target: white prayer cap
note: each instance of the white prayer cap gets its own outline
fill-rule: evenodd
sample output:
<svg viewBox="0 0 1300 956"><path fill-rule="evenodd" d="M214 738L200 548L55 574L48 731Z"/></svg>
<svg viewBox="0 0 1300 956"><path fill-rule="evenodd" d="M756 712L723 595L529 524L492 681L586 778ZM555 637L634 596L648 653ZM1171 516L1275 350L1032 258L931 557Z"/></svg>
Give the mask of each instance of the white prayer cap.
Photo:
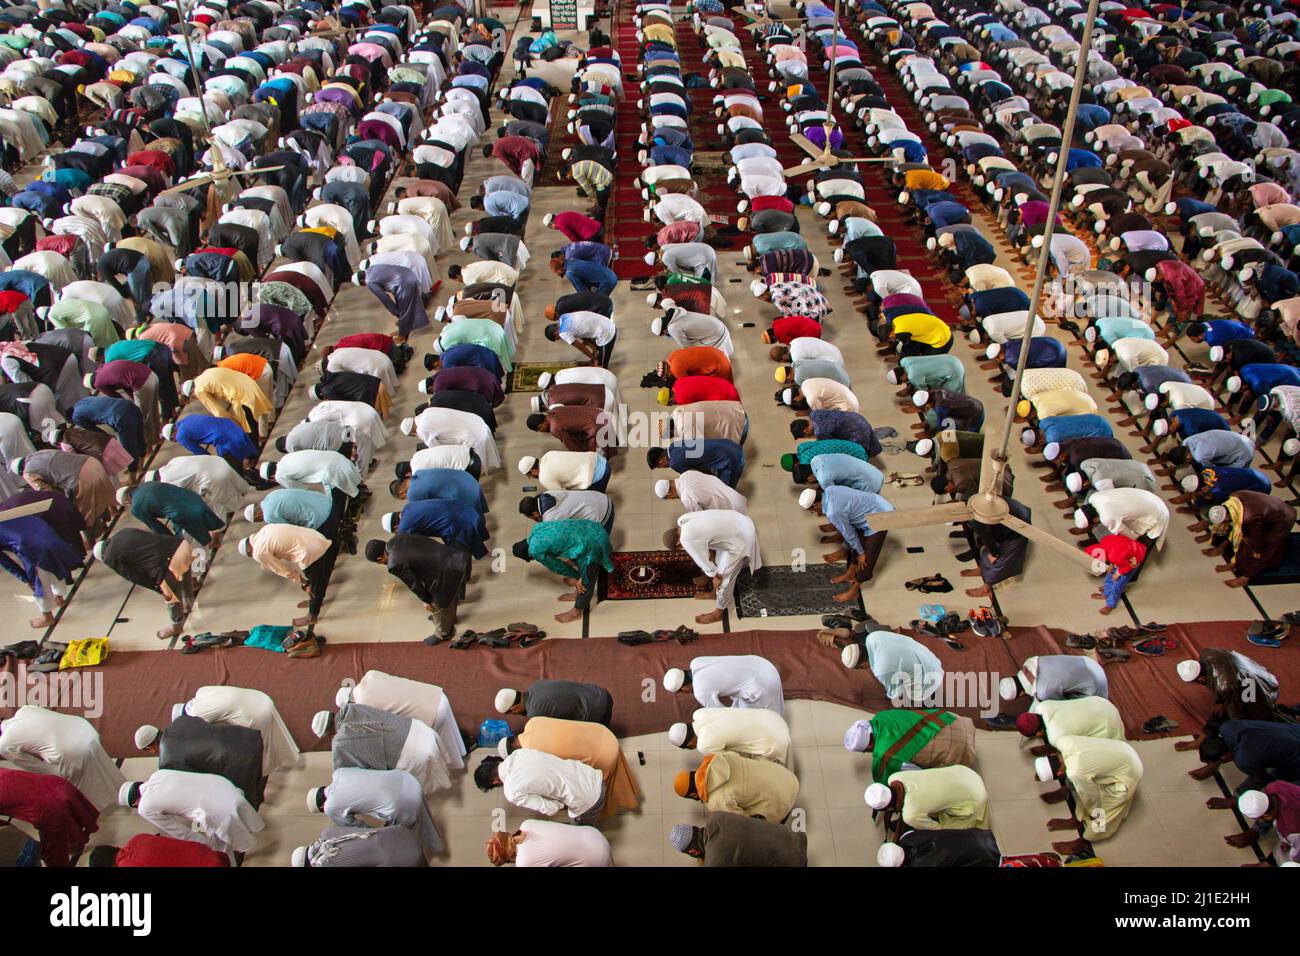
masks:
<svg viewBox="0 0 1300 956"><path fill-rule="evenodd" d="M323 812L319 796L326 788L312 788L307 793L307 806L309 811L314 813Z"/></svg>
<svg viewBox="0 0 1300 956"><path fill-rule="evenodd" d="M1242 793L1238 800L1238 808L1245 818L1252 820L1258 819L1268 811L1270 803L1268 795L1258 790L1249 790Z"/></svg>
<svg viewBox="0 0 1300 956"><path fill-rule="evenodd" d="M766 283L760 279L756 279L750 282L751 293L756 297L763 295L767 291L768 287Z"/></svg>
<svg viewBox="0 0 1300 956"><path fill-rule="evenodd" d="M1054 778L1050 758L1046 756L1042 756L1035 759L1034 767L1036 776L1039 781L1044 783L1051 782Z"/></svg>
<svg viewBox="0 0 1300 956"><path fill-rule="evenodd" d="M141 750L145 750L157 740L160 732L157 727L149 724L145 724L136 729L134 736L134 742L137 748Z"/></svg>
<svg viewBox="0 0 1300 956"><path fill-rule="evenodd" d="M250 504L245 508L243 513L246 521L253 522L257 522L256 514L257 504Z"/></svg>
<svg viewBox="0 0 1300 956"><path fill-rule="evenodd" d="M934 443L932 439L928 438L923 438L916 443L915 452L918 456L925 457L929 456L933 449Z"/></svg>
<svg viewBox="0 0 1300 956"><path fill-rule="evenodd" d="M1076 509L1074 513L1074 521L1076 528L1085 529L1090 525L1086 513L1081 509Z"/></svg>
<svg viewBox="0 0 1300 956"><path fill-rule="evenodd" d="M832 253L832 260L838 264L843 262L844 253L842 248L835 248ZM830 227L834 228L837 224L836 222L832 222Z"/></svg>
<svg viewBox="0 0 1300 956"><path fill-rule="evenodd" d="M828 232L833 235L837 234L840 226L839 220L832 220L828 225Z"/></svg>
<svg viewBox="0 0 1300 956"><path fill-rule="evenodd" d="M340 687L335 696L334 700L336 708L340 708L351 702L353 695L353 686L349 684Z"/></svg>
<svg viewBox="0 0 1300 956"><path fill-rule="evenodd" d="M417 390L422 394L428 394L428 378L417 381Z"/></svg>
<svg viewBox="0 0 1300 956"><path fill-rule="evenodd" d="M521 475L527 476L532 469L538 464L538 459L533 456L525 456L519 460L517 467Z"/></svg>
<svg viewBox="0 0 1300 956"><path fill-rule="evenodd" d="M172 707L170 719L174 721L185 715L186 703L175 703Z"/></svg>
<svg viewBox="0 0 1300 956"><path fill-rule="evenodd" d="M239 554L245 557L251 557L251 545L249 537L244 537L239 541L237 549Z"/></svg>
<svg viewBox="0 0 1300 956"><path fill-rule="evenodd" d="M905 853L902 847L895 843L884 843L877 850L877 865L886 868L897 868L902 866L905 861Z"/></svg>
<svg viewBox="0 0 1300 956"><path fill-rule="evenodd" d="M191 379L182 383L181 388L181 394L186 397L190 397L193 393L194 389L194 381Z"/></svg>
<svg viewBox="0 0 1300 956"><path fill-rule="evenodd" d="M1221 524L1228 520L1228 512L1225 506L1221 505L1214 505L1209 510L1208 515L1208 519L1211 524Z"/></svg>
<svg viewBox="0 0 1300 956"><path fill-rule="evenodd" d="M923 407L929 402L930 394L928 390L923 389L914 393L912 397L913 404L918 408Z"/></svg>
<svg viewBox="0 0 1300 956"><path fill-rule="evenodd" d="M896 369L892 369L887 372L886 377L888 382L892 384L898 384L898 377Z"/></svg>
<svg viewBox="0 0 1300 956"><path fill-rule="evenodd" d="M459 241L459 245L462 251L468 251L471 245L471 241L470 237L466 236Z"/></svg>
<svg viewBox="0 0 1300 956"><path fill-rule="evenodd" d="M1038 249L1042 247L1045 238L1040 234L1032 237L1031 241L1031 245L1034 249Z"/></svg>
<svg viewBox="0 0 1300 956"><path fill-rule="evenodd" d="M994 342L989 345L985 351L986 358L990 360L994 359L1001 353L1002 349L1001 344Z"/></svg>
<svg viewBox="0 0 1300 956"><path fill-rule="evenodd" d="M1225 350L1223 346L1219 345L1215 345L1210 348L1209 353L1209 357L1211 361L1216 362L1222 361L1225 355Z"/></svg>
<svg viewBox="0 0 1300 956"><path fill-rule="evenodd" d="M304 846L298 846L293 850L290 861L291 867L298 868L305 868L307 865L308 847Z"/></svg>
<svg viewBox="0 0 1300 956"><path fill-rule="evenodd" d="M1078 472L1071 472L1065 476L1065 484L1067 489L1072 493L1077 493L1082 490L1083 478Z"/></svg>
<svg viewBox="0 0 1300 956"><path fill-rule="evenodd" d="M866 804L874 810L884 810L892 801L893 795L891 790L887 785L880 783L873 783L865 790L864 797Z"/></svg>
<svg viewBox="0 0 1300 956"><path fill-rule="evenodd" d="M1162 437L1168 434L1169 430L1169 425L1167 420L1163 419L1159 419L1153 423L1153 434L1158 437Z"/></svg>
<svg viewBox="0 0 1300 956"><path fill-rule="evenodd" d="M654 492L657 498L662 499L666 499L671 488L671 482L666 479L656 480L654 487Z"/></svg>
<svg viewBox="0 0 1300 956"><path fill-rule="evenodd" d="M1003 700L1009 701L1015 699L1019 692L1019 688L1014 678L1011 677L1001 678L998 685L999 695Z"/></svg>
<svg viewBox="0 0 1300 956"><path fill-rule="evenodd" d="M845 732L843 742L846 749L852 752L865 752L870 748L873 734L872 726L869 720L857 720Z"/></svg>
<svg viewBox="0 0 1300 956"><path fill-rule="evenodd" d="M684 746L688 736L689 728L687 724L683 722L677 722L670 726L668 733L668 737L671 743L675 746L680 747Z"/></svg>
<svg viewBox="0 0 1300 956"><path fill-rule="evenodd" d="M498 741L497 750L498 755L503 759L509 756L509 737L503 737Z"/></svg>
<svg viewBox="0 0 1300 956"><path fill-rule="evenodd" d="M119 789L117 801L120 806L127 807L131 807L131 798L134 790L140 786L138 782L134 781L128 781L123 783Z"/></svg>
<svg viewBox="0 0 1300 956"><path fill-rule="evenodd" d="M686 677L685 671L679 668L672 668L666 672L663 681L664 688L671 693L675 693L681 690L685 683Z"/></svg>
<svg viewBox="0 0 1300 956"><path fill-rule="evenodd" d="M1045 447L1043 453L1045 458L1049 461L1054 461L1060 454L1061 448L1059 442L1050 442Z"/></svg>
<svg viewBox="0 0 1300 956"><path fill-rule="evenodd" d="M955 236L950 233L945 233L937 237L937 244L942 247L947 248L951 247L955 245Z"/></svg>
<svg viewBox="0 0 1300 956"><path fill-rule="evenodd" d="M934 251L937 247L937 242L934 237L926 238L926 248L931 251Z"/></svg>
<svg viewBox="0 0 1300 956"><path fill-rule="evenodd" d="M656 306L658 303L660 293L656 292L649 292L646 297L646 304L652 307Z"/></svg>
<svg viewBox="0 0 1300 956"><path fill-rule="evenodd" d="M14 474L19 476L22 472L24 458L20 456L13 459L10 463L9 470Z"/></svg>
<svg viewBox="0 0 1300 956"><path fill-rule="evenodd" d="M791 388L787 388L782 391L782 401L788 406L792 404L794 390Z"/></svg>
<svg viewBox="0 0 1300 956"><path fill-rule="evenodd" d="M654 319L650 326L652 333L656 336L662 335L664 326L664 320L662 316Z"/></svg>
<svg viewBox="0 0 1300 956"><path fill-rule="evenodd" d="M494 699L494 706L497 713L501 714L505 714L515 705L518 700L519 695L514 689L504 688L498 691Z"/></svg>
<svg viewBox="0 0 1300 956"><path fill-rule="evenodd" d="M88 373L84 375L83 380L84 387L92 390L93 386L94 373Z"/></svg>
<svg viewBox="0 0 1300 956"><path fill-rule="evenodd" d="M826 217L830 213L832 208L830 203L825 201L818 203L816 209L817 213L823 217Z"/></svg>
<svg viewBox="0 0 1300 956"><path fill-rule="evenodd" d="M798 499L799 506L805 510L811 509L816 502L817 498L817 494L815 489L809 488L802 491Z"/></svg>
<svg viewBox="0 0 1300 956"><path fill-rule="evenodd" d="M1193 682L1200 676L1202 668L1199 661L1190 659L1180 662L1177 666L1177 672L1180 678L1185 682Z"/></svg>
<svg viewBox="0 0 1300 956"><path fill-rule="evenodd" d="M1144 397L1143 402L1144 405L1147 410L1153 411L1159 406L1159 395L1156 393L1150 393Z"/></svg>
<svg viewBox="0 0 1300 956"><path fill-rule="evenodd" d="M125 506L131 491L131 487L123 486L115 491L115 497L119 505Z"/></svg>
<svg viewBox="0 0 1300 956"><path fill-rule="evenodd" d="M394 533L397 518L401 512L390 512L385 514L381 518L381 525L384 531L388 533Z"/></svg>
<svg viewBox="0 0 1300 956"><path fill-rule="evenodd" d="M653 266L655 263L655 253L652 251L646 254L644 258L645 263L649 266Z"/></svg>
<svg viewBox="0 0 1300 956"><path fill-rule="evenodd" d="M549 387L549 386L553 380L553 376L551 372L542 372L538 379L537 385L539 389L544 390Z"/></svg>
<svg viewBox="0 0 1300 956"><path fill-rule="evenodd" d="M1197 475L1193 474L1184 477L1181 481L1180 485L1183 491L1189 493L1195 492L1199 487L1199 479Z"/></svg>
<svg viewBox="0 0 1300 956"><path fill-rule="evenodd" d="M273 463L271 462L264 462L259 469L260 476L265 480L270 480L272 475Z"/></svg>
<svg viewBox="0 0 1300 956"><path fill-rule="evenodd" d="M162 437L166 440L170 440L174 437L176 427L174 423L168 423L162 427L161 432Z"/></svg>
<svg viewBox="0 0 1300 956"><path fill-rule="evenodd" d="M410 436L413 433L415 425L415 418L404 418L401 422L400 429L404 435Z"/></svg>
<svg viewBox="0 0 1300 956"><path fill-rule="evenodd" d="M1294 456L1300 452L1300 440L1293 437L1283 442L1282 449L1283 453L1289 456Z"/></svg>
<svg viewBox="0 0 1300 956"><path fill-rule="evenodd" d="M841 659L842 663L846 668L853 669L857 668L860 662L862 648L858 643L852 643L843 648L841 655Z"/></svg>
<svg viewBox="0 0 1300 956"><path fill-rule="evenodd" d="M1229 392L1234 394L1241 390L1243 383L1241 377L1235 375L1228 378L1226 382L1226 387Z"/></svg>
<svg viewBox="0 0 1300 956"><path fill-rule="evenodd" d="M332 714L327 710L321 710L314 715L311 721L311 728L314 734L319 738L324 736L328 731Z"/></svg>

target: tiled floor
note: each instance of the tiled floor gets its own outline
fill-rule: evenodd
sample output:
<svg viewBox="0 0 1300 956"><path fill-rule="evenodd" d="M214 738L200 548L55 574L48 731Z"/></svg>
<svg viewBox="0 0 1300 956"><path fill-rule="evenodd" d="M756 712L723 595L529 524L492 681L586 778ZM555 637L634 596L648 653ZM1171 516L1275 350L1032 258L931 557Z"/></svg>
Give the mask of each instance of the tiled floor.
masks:
<svg viewBox="0 0 1300 956"><path fill-rule="evenodd" d="M738 254L721 254L719 279L734 327L736 382L751 418L743 491L760 534L765 564L821 560L815 518L797 509L795 490L777 460L790 449L789 412L773 402L773 367L757 335L769 312L751 299ZM787 705L795 742L793 762L813 865L860 865L872 862L879 839L861 795L870 781L869 760L842 749L842 732L860 713L822 702L796 701ZM1225 846L1220 837L1234 829L1231 816L1204 810L1204 799L1218 790L1185 777L1195 754L1177 754L1168 740L1137 744L1147 770L1136 807L1116 837L1097 848L1108 864L1234 865L1254 858ZM318 630L335 642L409 642L416 655L429 626L416 600L379 567L346 555L337 566ZM1211 559L1200 556L1182 518L1175 519L1166 545L1130 596L1142 620L1249 619L1258 615L1245 594L1226 588ZM702 810L672 794L672 776L693 762L659 734L625 740L625 751L646 795L642 811L606 825L618 864L689 865L664 842L671 825L700 818ZM284 622L296 614L297 590L235 553L234 542L254 529L238 517L214 563L186 629L192 632ZM539 566L508 559L493 567L480 561L461 611L461 626L483 629L518 620L536 621L553 639L582 637L584 623L555 624L561 582ZM99 564L90 570L55 632L55 640L110 635L114 649L163 650L154 634L167 620L158 595L134 589ZM1044 850L1054 836L1042 826L1055 809L1042 804L1018 735L979 732L979 766L993 798L993 826L1005 853ZM874 617L901 624L916 615L918 599L903 582L940 571L960 589L938 599L963 613L973 602L965 598L955 544L942 526L892 534L865 599ZM1104 624L1090 595L1096 582L1049 555L1032 553L1025 577L999 588L998 599L1013 623L1090 630ZM568 288L545 269L545 261L563 238L541 225L544 213L582 206L570 184L537 187L526 240L535 260L519 287L527 321L517 354L524 362L572 359L569 347L544 340L542 309ZM847 355L864 416L908 436L915 417L897 403L864 324L835 275L825 282L835 310L829 321L830 337ZM520 457L556 447L550 439L524 429L529 396L515 394L497 412L504 469L485 475L492 545L504 557L530 526L515 507L524 485L513 465ZM299 770L274 777L263 812L269 826L248 865L284 865L293 846L312 840L326 822L305 810L304 791L329 780L328 757L313 753ZM618 550L656 548L680 507L655 498L642 448L618 456L609 490L619 514L613 543ZM463 776L430 804L450 848L442 863L483 865L483 843L503 815L512 824L520 817L497 793L484 796ZM614 363L630 413L651 413L659 406L638 381L668 349L648 331L653 312L624 283L615 294L620 335ZM368 484L374 493L361 520L360 541L381 535L380 516L396 507L387 490L394 463L408 459L416 444L397 430L397 420L419 401L414 369L402 380L390 426L391 437ZM625 629L685 624L709 605L687 601L602 603L586 623L593 638ZM344 285L316 347L353 332L389 328L390 320L366 289ZM1054 508L1018 443L1012 443L1017 493L1044 526L1063 534L1069 515ZM305 415L319 350L314 350L272 435L280 436ZM972 372L968 389L998 415L1003 400L973 366L981 353L961 342L955 347ZM142 827L135 815L113 809L96 840L117 841ZM814 252L828 264L832 253L822 224L805 208L800 222ZM9 587L0 589L0 612L25 619L36 613L28 598ZM926 485L885 491L899 508L930 504L931 492ZM879 462L885 472L922 473L926 462L904 452ZM1277 613L1300 605L1300 588L1276 588L1267 593L1268 606ZM470 159L463 196L497 169L477 154ZM552 81L567 88L572 61L536 66ZM812 617L743 622L781 628L817 626ZM427 329L415 335L416 367L435 334ZM148 760L130 759L127 774L141 779L152 770ZM454 217L457 232L475 216L467 206ZM1071 364L1081 367L1081 352L1071 344ZM441 264L466 260L458 250ZM178 452L171 444L159 461Z"/></svg>

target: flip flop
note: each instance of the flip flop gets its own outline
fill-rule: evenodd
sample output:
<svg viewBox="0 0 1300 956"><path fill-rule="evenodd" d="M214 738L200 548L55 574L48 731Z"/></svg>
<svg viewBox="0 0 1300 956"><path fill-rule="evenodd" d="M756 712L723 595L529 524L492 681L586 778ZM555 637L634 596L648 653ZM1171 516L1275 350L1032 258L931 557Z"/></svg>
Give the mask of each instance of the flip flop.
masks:
<svg viewBox="0 0 1300 956"><path fill-rule="evenodd" d="M1248 635L1248 640L1251 644L1262 647L1274 649L1279 648L1282 642L1276 638L1266 637L1262 635Z"/></svg>
<svg viewBox="0 0 1300 956"><path fill-rule="evenodd" d="M1098 654L1104 661L1111 662L1124 662L1130 660L1131 655L1126 649L1115 647L1098 647Z"/></svg>
<svg viewBox="0 0 1300 956"><path fill-rule="evenodd" d="M1147 656L1162 656L1165 652L1166 648L1158 639L1151 639L1145 641L1139 642L1133 645L1133 652Z"/></svg>
<svg viewBox="0 0 1300 956"><path fill-rule="evenodd" d="M1162 715L1158 715L1145 722L1142 726L1143 732L1154 734L1171 732L1177 729L1178 723Z"/></svg>
<svg viewBox="0 0 1300 956"><path fill-rule="evenodd" d="M1097 648L1098 644L1097 638L1090 634L1071 634L1067 636L1065 643L1067 647L1072 648L1086 650L1092 650Z"/></svg>

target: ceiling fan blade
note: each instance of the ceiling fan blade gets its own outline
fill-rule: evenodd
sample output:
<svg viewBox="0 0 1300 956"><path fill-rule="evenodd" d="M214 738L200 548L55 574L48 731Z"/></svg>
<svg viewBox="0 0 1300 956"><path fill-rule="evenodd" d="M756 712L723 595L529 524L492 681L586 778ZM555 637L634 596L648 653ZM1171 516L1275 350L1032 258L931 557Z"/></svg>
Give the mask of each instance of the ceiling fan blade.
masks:
<svg viewBox="0 0 1300 956"><path fill-rule="evenodd" d="M877 513L870 516L869 523L873 532L953 523L972 520L972 513L966 502L952 502L921 508L898 511Z"/></svg>
<svg viewBox="0 0 1300 956"><path fill-rule="evenodd" d="M804 135L800 133L792 133L789 137L790 140L801 148L813 158L820 158L826 154L826 150L816 145Z"/></svg>
<svg viewBox="0 0 1300 956"><path fill-rule="evenodd" d="M208 185L216 181L216 177L212 174L203 174L168 188L162 191L160 195L169 195Z"/></svg>
<svg viewBox="0 0 1300 956"><path fill-rule="evenodd" d="M994 425L989 424L984 431L983 448L981 466L979 478L979 490L983 493L1001 497L1002 493L1001 482L996 482L995 467L998 464L994 457L1000 449L1001 437L1001 430Z"/></svg>
<svg viewBox="0 0 1300 956"><path fill-rule="evenodd" d="M1054 552L1058 556L1071 561L1092 573L1096 574L1099 562L1079 548L1063 540L1048 532L1018 518L1008 513L1001 519L1001 523L1018 532L1036 544ZM1101 570L1105 571L1105 565L1101 563Z"/></svg>
<svg viewBox="0 0 1300 956"><path fill-rule="evenodd" d="M284 165L267 167L249 167L245 169L231 172L231 175L237 176L246 175L253 175L281 170L288 168Z"/></svg>
<svg viewBox="0 0 1300 956"><path fill-rule="evenodd" d="M52 503L52 499L45 499L7 509L0 512L0 522L12 520L19 518L43 513L49 509Z"/></svg>
<svg viewBox="0 0 1300 956"><path fill-rule="evenodd" d="M811 161L794 167L783 169L783 173L787 178L801 176L807 173L830 168L836 164L823 159Z"/></svg>

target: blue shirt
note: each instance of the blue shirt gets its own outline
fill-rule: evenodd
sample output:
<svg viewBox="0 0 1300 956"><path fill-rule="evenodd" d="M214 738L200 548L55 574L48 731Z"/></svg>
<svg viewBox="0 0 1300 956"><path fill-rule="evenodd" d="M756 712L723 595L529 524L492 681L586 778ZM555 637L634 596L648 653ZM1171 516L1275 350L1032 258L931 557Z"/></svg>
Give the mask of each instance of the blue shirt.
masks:
<svg viewBox="0 0 1300 956"><path fill-rule="evenodd" d="M463 343L448 348L441 354L440 361L441 368L462 367L477 367L489 370L499 379L504 378L504 370L498 355L486 347L470 343Z"/></svg>
<svg viewBox="0 0 1300 956"><path fill-rule="evenodd" d="M600 263L583 260L566 260L565 276L577 291L595 291L608 295L615 287L618 280L616 273Z"/></svg>
<svg viewBox="0 0 1300 956"><path fill-rule="evenodd" d="M824 489L841 486L864 492L878 493L883 485L884 476L876 467L851 455L843 454L822 454L813 458L810 467L819 485Z"/></svg>
<svg viewBox="0 0 1300 956"><path fill-rule="evenodd" d="M407 492L407 500L411 502L427 500L448 499L456 500L475 508L480 514L488 511L488 505L479 482L467 472L455 469L429 468L415 472L411 477Z"/></svg>
<svg viewBox="0 0 1300 956"><path fill-rule="evenodd" d="M219 456L238 461L257 458L259 454L258 448L238 424L225 418L201 414L192 414L183 418L177 423L173 439L193 455L207 455L209 445Z"/></svg>
<svg viewBox="0 0 1300 956"><path fill-rule="evenodd" d="M612 249L607 244L591 241L575 241L567 244L562 249L566 264L576 261L589 261L608 266L612 257Z"/></svg>
<svg viewBox="0 0 1300 956"><path fill-rule="evenodd" d="M487 194L483 200L483 211L489 215L500 215L518 218L524 215L530 207L530 201L529 197L511 191L498 191Z"/></svg>
<svg viewBox="0 0 1300 956"><path fill-rule="evenodd" d="M714 438L698 440L673 442L667 449L670 467L680 473L693 470L708 470L730 487L734 488L738 482L745 465L745 456L740 445L727 439Z"/></svg>
<svg viewBox="0 0 1300 956"><path fill-rule="evenodd" d="M815 437L819 439L839 439L853 442L861 446L870 458L882 452L881 444L870 424L863 416L857 413L830 409L818 409L810 412L810 419Z"/></svg>
<svg viewBox="0 0 1300 956"><path fill-rule="evenodd" d="M440 499L410 502L402 510L398 532L441 538L446 543L459 545L467 550L476 558L482 558L488 554L484 542L489 535L482 514L471 506L455 499Z"/></svg>
<svg viewBox="0 0 1300 956"><path fill-rule="evenodd" d="M861 554L863 550L862 535L872 534L869 524L870 514L895 511L893 505L877 493L841 486L833 486L823 491L822 506L824 515L842 536L854 554Z"/></svg>
<svg viewBox="0 0 1300 956"><path fill-rule="evenodd" d="M138 406L126 399L107 396L90 396L77 402L70 413L74 424L80 427L93 428L97 425L106 425L114 431L122 448L138 462L146 451L144 439L142 414Z"/></svg>
<svg viewBox="0 0 1300 956"><path fill-rule="evenodd" d="M1246 324L1236 320L1211 320L1205 322L1204 341L1208 346L1221 345L1233 340L1255 338L1255 332Z"/></svg>

